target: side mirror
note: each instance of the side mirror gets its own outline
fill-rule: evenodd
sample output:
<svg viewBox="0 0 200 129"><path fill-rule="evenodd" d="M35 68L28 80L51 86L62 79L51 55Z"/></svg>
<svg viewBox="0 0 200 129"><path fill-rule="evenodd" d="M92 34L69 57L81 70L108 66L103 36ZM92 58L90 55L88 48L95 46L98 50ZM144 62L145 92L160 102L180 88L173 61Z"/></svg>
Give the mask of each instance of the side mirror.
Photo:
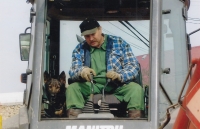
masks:
<svg viewBox="0 0 200 129"><path fill-rule="evenodd" d="M19 36L19 40L20 52L20 56L22 61L28 61L29 57L30 46L31 40L31 34L30 33L26 33L26 31L26 30L30 28L27 28L25 31L25 33L20 34Z"/></svg>

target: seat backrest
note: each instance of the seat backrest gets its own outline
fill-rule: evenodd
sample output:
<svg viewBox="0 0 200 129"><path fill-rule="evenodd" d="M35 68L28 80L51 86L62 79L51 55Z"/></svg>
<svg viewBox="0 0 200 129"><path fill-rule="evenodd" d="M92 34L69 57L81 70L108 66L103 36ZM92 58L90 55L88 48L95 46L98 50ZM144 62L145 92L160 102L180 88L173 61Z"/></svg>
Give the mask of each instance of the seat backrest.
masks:
<svg viewBox="0 0 200 129"><path fill-rule="evenodd" d="M135 82L142 86L143 88L142 75L140 63L138 63L139 65L140 71L139 69L138 74L136 78L134 78L134 82Z"/></svg>

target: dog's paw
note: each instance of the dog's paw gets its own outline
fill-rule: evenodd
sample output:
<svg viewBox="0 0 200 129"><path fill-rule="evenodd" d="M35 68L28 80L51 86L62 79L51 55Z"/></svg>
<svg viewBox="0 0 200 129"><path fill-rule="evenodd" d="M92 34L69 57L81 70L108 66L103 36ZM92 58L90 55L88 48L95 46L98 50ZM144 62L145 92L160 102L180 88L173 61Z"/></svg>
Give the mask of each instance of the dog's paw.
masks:
<svg viewBox="0 0 200 129"><path fill-rule="evenodd" d="M60 111L55 111L55 115L59 116L60 118L63 114L63 110L58 110Z"/></svg>

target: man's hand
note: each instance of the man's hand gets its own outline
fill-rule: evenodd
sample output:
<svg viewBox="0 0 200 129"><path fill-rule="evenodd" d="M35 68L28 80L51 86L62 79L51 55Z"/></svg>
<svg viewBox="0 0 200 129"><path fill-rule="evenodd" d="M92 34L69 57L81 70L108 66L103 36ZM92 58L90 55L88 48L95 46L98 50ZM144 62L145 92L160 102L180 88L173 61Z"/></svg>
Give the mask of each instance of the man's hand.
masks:
<svg viewBox="0 0 200 129"><path fill-rule="evenodd" d="M81 73L81 77L86 80L88 81L92 81L90 80L91 72L95 77L96 74L94 70L90 68L85 67L85 68L82 69Z"/></svg>
<svg viewBox="0 0 200 129"><path fill-rule="evenodd" d="M121 81L121 77L119 73L118 75L118 73L113 71L110 71L106 73L106 77L112 79L112 81L116 79L119 81Z"/></svg>

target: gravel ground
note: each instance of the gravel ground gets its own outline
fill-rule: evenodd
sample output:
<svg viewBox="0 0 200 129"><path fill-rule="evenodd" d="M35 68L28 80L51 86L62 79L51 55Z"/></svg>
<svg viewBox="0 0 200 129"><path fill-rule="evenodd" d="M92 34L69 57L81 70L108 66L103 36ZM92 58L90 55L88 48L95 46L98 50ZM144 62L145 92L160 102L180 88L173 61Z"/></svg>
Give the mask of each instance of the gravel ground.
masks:
<svg viewBox="0 0 200 129"><path fill-rule="evenodd" d="M2 116L2 120L6 120L8 118L12 117L14 115L18 114L19 112L20 107L24 106L20 104L17 105L0 105L0 115Z"/></svg>

